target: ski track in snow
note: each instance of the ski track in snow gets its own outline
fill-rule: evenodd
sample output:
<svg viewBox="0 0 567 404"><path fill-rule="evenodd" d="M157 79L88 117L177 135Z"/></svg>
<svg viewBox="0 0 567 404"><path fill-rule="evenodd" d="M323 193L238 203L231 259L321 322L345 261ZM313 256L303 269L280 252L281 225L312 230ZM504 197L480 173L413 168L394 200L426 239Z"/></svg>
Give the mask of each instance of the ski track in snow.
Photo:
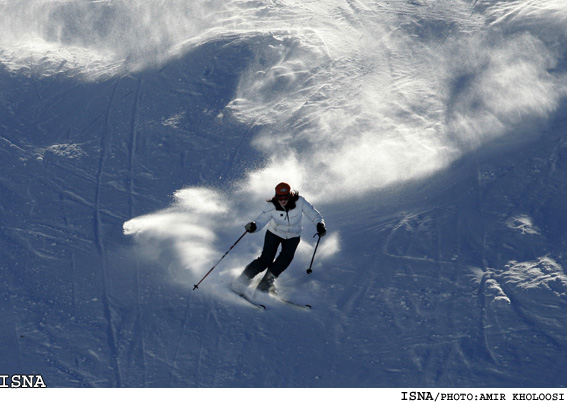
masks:
<svg viewBox="0 0 567 404"><path fill-rule="evenodd" d="M122 382L121 367L118 358L116 330L113 321L111 302L109 287L109 280L107 256L105 243L103 239L103 228L101 216L101 207L102 179L105 174L105 167L108 156L108 150L112 136L112 126L109 118L113 105L113 100L115 99L116 91L120 81L117 79L108 103L108 108L105 117L105 130L100 142L100 156L96 178L95 206L94 207L94 229L95 233L94 237L99 254L102 258L101 263L101 270L103 289L102 301L103 305L104 316L107 323L107 335L111 361L115 379L113 383L116 386L121 386Z"/></svg>
<svg viewBox="0 0 567 404"><path fill-rule="evenodd" d="M6 325L0 334L0 372L42 373L49 387L565 387L566 236L565 181L565 48L567 9L563 1L329 1L323 2L171 1L165 9L160 2L27 2L0 3L0 57L3 91L0 95L0 185L4 199L0 205L1 313ZM294 262L278 282L283 295L314 305L307 313L271 301L262 313L224 292L227 283L260 251L262 235L248 235L196 292L190 289L255 214L282 173L325 215L330 232L320 245L312 276L304 273L313 251L312 228L308 224Z"/></svg>

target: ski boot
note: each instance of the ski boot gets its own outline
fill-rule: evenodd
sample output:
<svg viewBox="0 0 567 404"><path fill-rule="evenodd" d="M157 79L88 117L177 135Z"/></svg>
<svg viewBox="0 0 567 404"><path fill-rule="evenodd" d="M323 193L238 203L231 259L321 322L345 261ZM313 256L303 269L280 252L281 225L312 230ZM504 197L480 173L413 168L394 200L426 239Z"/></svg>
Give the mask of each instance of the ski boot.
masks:
<svg viewBox="0 0 567 404"><path fill-rule="evenodd" d="M275 284L276 276L274 275L268 270L258 285L257 284L256 290L273 295L277 295L277 292Z"/></svg>
<svg viewBox="0 0 567 404"><path fill-rule="evenodd" d="M230 285L231 289L238 294L241 295L245 293L252 279L244 272L236 278Z"/></svg>

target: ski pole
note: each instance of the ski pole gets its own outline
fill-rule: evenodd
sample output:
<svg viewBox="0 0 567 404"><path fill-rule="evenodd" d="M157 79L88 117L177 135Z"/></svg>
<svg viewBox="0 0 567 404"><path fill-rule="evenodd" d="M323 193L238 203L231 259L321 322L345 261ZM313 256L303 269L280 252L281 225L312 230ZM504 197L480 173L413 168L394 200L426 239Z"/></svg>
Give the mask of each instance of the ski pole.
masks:
<svg viewBox="0 0 567 404"><path fill-rule="evenodd" d="M193 290L198 289L198 287L203 281L215 268L225 257L238 243L246 234L249 231L245 231L238 239L215 264L205 275L196 285L195 283Z"/></svg>
<svg viewBox="0 0 567 404"><path fill-rule="evenodd" d="M319 236L318 240L315 247L314 251L309 268L306 270L307 274L311 274L312 272L312 267L316 251L320 241L321 237L317 232L313 237L318 236Z"/></svg>

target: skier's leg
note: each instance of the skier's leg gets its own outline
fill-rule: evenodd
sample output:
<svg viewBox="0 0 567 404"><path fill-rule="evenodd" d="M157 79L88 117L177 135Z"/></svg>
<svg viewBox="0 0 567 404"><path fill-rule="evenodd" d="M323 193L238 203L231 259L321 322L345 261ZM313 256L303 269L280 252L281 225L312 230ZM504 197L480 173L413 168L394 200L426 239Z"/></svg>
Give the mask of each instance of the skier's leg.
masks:
<svg viewBox="0 0 567 404"><path fill-rule="evenodd" d="M267 231L265 237L263 249L261 255L255 260L250 263L245 269L243 273L247 275L249 278L253 278L259 273L263 271L274 262L275 257L280 243L283 240L269 231Z"/></svg>
<svg viewBox="0 0 567 404"><path fill-rule="evenodd" d="M233 283L233 288L240 291L244 290L249 284L252 279L261 272L263 271L273 262L276 255L279 244L281 240L279 237L268 231L267 230L265 237L263 249L261 255L256 259L246 266L244 270L238 278Z"/></svg>
<svg viewBox="0 0 567 404"><path fill-rule="evenodd" d="M268 292L273 294L277 294L275 283L276 278L288 267L293 259L296 250L300 241L299 237L290 239L282 240L282 249L278 257L273 264L269 266L267 271L260 283L258 284L257 289L263 292Z"/></svg>
<svg viewBox="0 0 567 404"><path fill-rule="evenodd" d="M283 240L282 244L282 248L280 253L275 261L268 268L271 273L277 278L291 263L294 257L295 252L298 246L300 241L300 237L295 237L289 239Z"/></svg>

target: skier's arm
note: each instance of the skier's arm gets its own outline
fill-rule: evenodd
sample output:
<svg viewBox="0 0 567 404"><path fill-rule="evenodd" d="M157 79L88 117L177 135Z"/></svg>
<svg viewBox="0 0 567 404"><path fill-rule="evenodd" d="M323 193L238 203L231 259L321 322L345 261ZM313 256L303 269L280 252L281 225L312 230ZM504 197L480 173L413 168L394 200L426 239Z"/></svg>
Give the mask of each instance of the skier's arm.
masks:
<svg viewBox="0 0 567 404"><path fill-rule="evenodd" d="M267 203L266 206L262 212L254 221L255 222L250 222L255 224L255 226L251 226L251 231L247 229L248 231L252 233L265 227L272 217L272 213L275 209L274 205L271 203Z"/></svg>
<svg viewBox="0 0 567 404"><path fill-rule="evenodd" d="M324 235L326 232L324 219L318 210L313 207L304 197L303 199L303 205L302 210L305 215L317 226L318 233Z"/></svg>

